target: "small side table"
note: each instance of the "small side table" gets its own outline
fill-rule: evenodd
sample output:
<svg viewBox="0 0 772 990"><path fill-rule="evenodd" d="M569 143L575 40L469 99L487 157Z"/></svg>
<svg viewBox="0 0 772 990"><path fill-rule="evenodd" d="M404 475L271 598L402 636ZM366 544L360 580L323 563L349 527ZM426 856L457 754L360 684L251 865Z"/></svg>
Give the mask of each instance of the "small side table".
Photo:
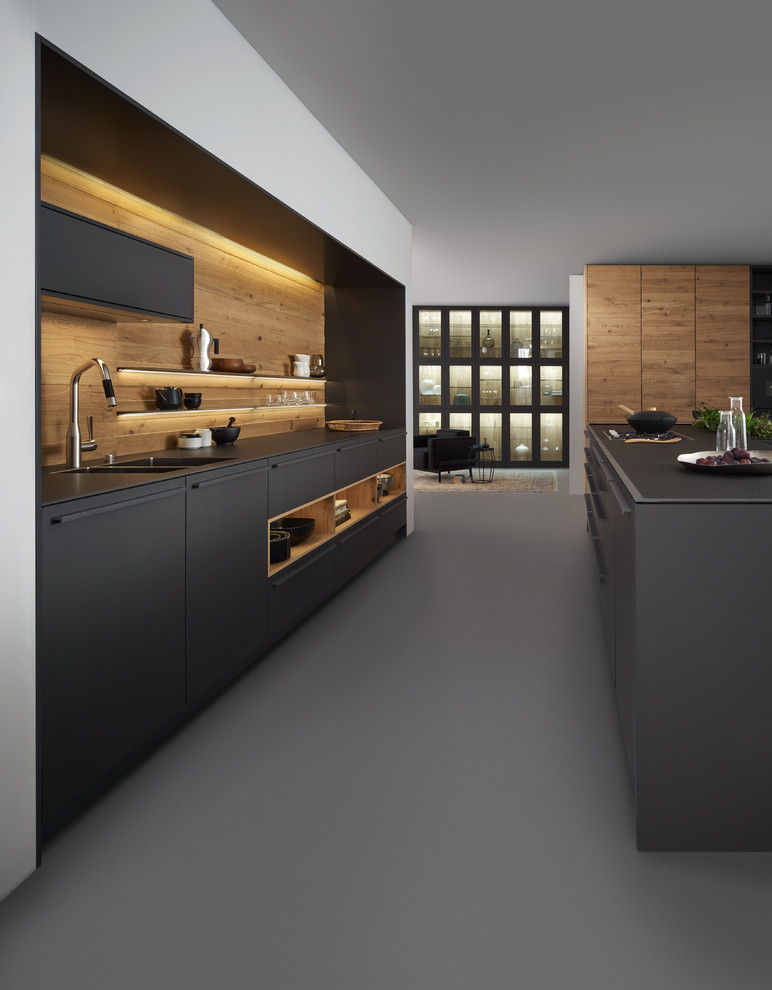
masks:
<svg viewBox="0 0 772 990"><path fill-rule="evenodd" d="M493 447L486 443L475 445L471 448L476 461L473 466L473 482L481 484L489 483L493 480L495 467L495 451Z"/></svg>

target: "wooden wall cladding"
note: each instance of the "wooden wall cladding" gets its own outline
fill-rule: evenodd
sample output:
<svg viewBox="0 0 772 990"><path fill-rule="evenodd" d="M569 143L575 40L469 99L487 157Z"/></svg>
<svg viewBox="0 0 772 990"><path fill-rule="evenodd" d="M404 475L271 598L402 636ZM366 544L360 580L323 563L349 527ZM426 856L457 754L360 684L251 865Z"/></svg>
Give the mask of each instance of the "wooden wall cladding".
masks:
<svg viewBox="0 0 772 990"><path fill-rule="evenodd" d="M586 422L613 423L624 421L619 402L636 409L658 408L673 413L682 424L692 422L692 410L704 402L707 406L725 408L731 395L750 397L749 327L750 323L749 268L745 266L643 265L592 265L585 268L586 385L585 408Z"/></svg>
<svg viewBox="0 0 772 990"><path fill-rule="evenodd" d="M69 383L72 372L94 355L106 361L113 374L118 401L116 410L107 410L96 369L83 374L81 389L81 428L85 434L87 415L93 415L99 452L83 458L100 461L107 452L119 455L174 446L179 431L224 424L232 407L244 437L323 426L324 406L314 405L265 409L268 391L310 391L316 403L324 403L324 383L280 383L244 378L200 380L146 379L117 373L119 367L158 367L190 370L188 334L202 323L220 342L220 356L239 357L257 366L256 375L291 375L291 354L324 352L324 287L319 283L64 164L44 157L41 161L41 197L45 201L195 257L195 324L154 322L130 315L97 313L100 319L65 301L44 300L41 329L41 400L42 464L63 463L69 410ZM204 393L201 411L124 418L116 413L154 411L154 388L169 384Z"/></svg>
<svg viewBox="0 0 772 990"><path fill-rule="evenodd" d="M745 410L750 409L750 269L746 266L696 266L696 399L710 408L729 409L729 396L743 396Z"/></svg>
<svg viewBox="0 0 772 990"><path fill-rule="evenodd" d="M640 266L616 266L595 265L585 268L586 381L586 422L617 423L623 416L617 404L623 403L637 410L641 408L641 275Z"/></svg>
<svg viewBox="0 0 772 990"><path fill-rule="evenodd" d="M641 409L663 409L677 416L679 422L691 422L695 393L695 266L641 266Z"/></svg>

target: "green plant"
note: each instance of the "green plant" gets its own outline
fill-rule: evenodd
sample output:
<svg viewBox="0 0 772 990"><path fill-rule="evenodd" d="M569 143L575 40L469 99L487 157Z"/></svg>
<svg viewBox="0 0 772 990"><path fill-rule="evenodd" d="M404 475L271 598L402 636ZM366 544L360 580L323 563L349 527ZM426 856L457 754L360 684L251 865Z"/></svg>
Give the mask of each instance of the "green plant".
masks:
<svg viewBox="0 0 772 990"><path fill-rule="evenodd" d="M759 439L772 440L772 419L769 413L764 413L757 416L753 413L753 422L748 424L748 435Z"/></svg>
<svg viewBox="0 0 772 990"><path fill-rule="evenodd" d="M753 412L745 413L747 436L762 439L772 439L772 420L769 413L763 413L759 415ZM716 433L720 420L720 410L716 408L707 408L703 402L700 409L693 410L693 425Z"/></svg>
<svg viewBox="0 0 772 990"><path fill-rule="evenodd" d="M720 410L717 408L707 408L704 403L700 403L702 408L693 410L694 425L698 427L706 429L712 432L716 432L720 421Z"/></svg>

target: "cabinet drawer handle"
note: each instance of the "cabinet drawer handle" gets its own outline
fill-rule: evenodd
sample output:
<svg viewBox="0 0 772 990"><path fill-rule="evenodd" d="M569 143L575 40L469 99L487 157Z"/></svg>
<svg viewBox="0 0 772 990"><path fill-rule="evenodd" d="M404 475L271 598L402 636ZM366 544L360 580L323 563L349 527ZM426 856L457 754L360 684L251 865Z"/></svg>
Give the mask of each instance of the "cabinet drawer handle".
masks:
<svg viewBox="0 0 772 990"><path fill-rule="evenodd" d="M600 539L593 535L591 538L593 549L595 554L598 580L601 584L606 583L607 577L604 570L604 565L600 545Z"/></svg>
<svg viewBox="0 0 772 990"><path fill-rule="evenodd" d="M363 522L352 530L348 531L344 534L335 538L335 544L339 546L344 544L362 533L368 528L372 527L375 523L376 519L371 517L371 518Z"/></svg>
<svg viewBox="0 0 772 990"><path fill-rule="evenodd" d="M259 468L231 474L224 477L214 477L191 482L191 488L203 488L226 483L230 481L239 479L254 475L258 475L267 471L267 468Z"/></svg>
<svg viewBox="0 0 772 990"><path fill-rule="evenodd" d="M590 492L594 495L598 494L598 490L595 475L591 465L587 462L584 463L584 469L588 482Z"/></svg>
<svg viewBox="0 0 772 990"><path fill-rule="evenodd" d="M333 544L311 559L294 567L272 581L271 588L278 588L282 586L302 572L315 564L334 551L334 544Z"/></svg>
<svg viewBox="0 0 772 990"><path fill-rule="evenodd" d="M618 483L614 477L606 477L606 481L609 486L609 489L614 496L620 511L623 515L632 513L629 505L618 489Z"/></svg>
<svg viewBox="0 0 772 990"><path fill-rule="evenodd" d="M159 500L183 494L185 489L177 488L172 490L148 495L102 506L83 510L52 517L50 521L53 524L75 522L98 515L137 505Z"/></svg>

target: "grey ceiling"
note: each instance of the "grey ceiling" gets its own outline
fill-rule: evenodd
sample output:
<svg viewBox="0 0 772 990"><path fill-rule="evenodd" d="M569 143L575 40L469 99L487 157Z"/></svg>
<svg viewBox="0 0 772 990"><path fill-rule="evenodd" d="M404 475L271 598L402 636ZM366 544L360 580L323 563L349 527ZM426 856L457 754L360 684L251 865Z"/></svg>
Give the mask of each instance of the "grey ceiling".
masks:
<svg viewBox="0 0 772 990"><path fill-rule="evenodd" d="M569 276L588 262L662 262L747 263L772 261L772 216L769 175L772 162L771 86L772 6L768 0L648 0L537 0L483 0L462 4L430 0L217 0L216 5L414 225L414 283L417 302L565 301Z"/></svg>

